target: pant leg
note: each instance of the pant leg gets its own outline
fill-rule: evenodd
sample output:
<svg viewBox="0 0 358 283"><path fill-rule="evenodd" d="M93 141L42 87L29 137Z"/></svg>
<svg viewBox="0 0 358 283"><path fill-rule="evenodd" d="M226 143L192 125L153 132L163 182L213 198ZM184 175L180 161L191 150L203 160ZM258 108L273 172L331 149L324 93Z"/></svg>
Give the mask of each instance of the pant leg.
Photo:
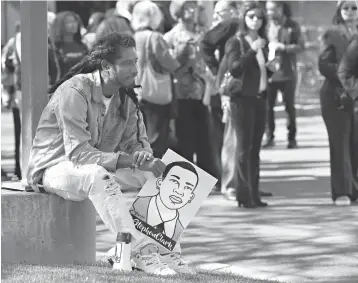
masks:
<svg viewBox="0 0 358 283"><path fill-rule="evenodd" d="M169 146L169 126L170 118L169 114L170 110L170 105L157 105L146 102L142 102L141 108L145 118L145 123L147 132L148 140L153 150L153 155L158 158L162 158Z"/></svg>
<svg viewBox="0 0 358 283"><path fill-rule="evenodd" d="M178 100L178 112L175 125L176 129L177 141L177 149L179 154L189 161L193 162L193 157L195 150L195 126L194 122L195 118L193 100L188 99L186 100Z"/></svg>
<svg viewBox="0 0 358 283"><path fill-rule="evenodd" d="M352 184L352 197L354 198L358 198L358 108L358 100L356 100L352 115L352 125L351 146L351 155L352 177L353 181Z"/></svg>
<svg viewBox="0 0 358 283"><path fill-rule="evenodd" d="M238 186L238 175L236 165L236 155L237 141L234 122L233 123L231 118L226 121L223 140L223 144L221 156L222 167L221 184L221 193L225 193L228 188L232 188L236 189ZM230 111L230 117L232 114Z"/></svg>
<svg viewBox="0 0 358 283"><path fill-rule="evenodd" d="M14 124L15 144L15 175L20 179L22 179L21 165L20 158L21 138L21 124L20 109L16 107L13 107L12 109Z"/></svg>
<svg viewBox="0 0 358 283"><path fill-rule="evenodd" d="M253 125L254 117L253 106L253 102L254 98L246 97L241 97L237 103L231 103L231 117L235 130L237 142L236 159L236 165L238 177L237 198L238 201L250 201L254 198L251 194L250 185L251 183L250 172L252 141L254 133Z"/></svg>
<svg viewBox="0 0 358 283"><path fill-rule="evenodd" d="M268 84L268 97L267 101L268 105L267 116L267 138L269 139L274 138L275 126L275 121L274 108L276 103L277 95L279 84L279 82L273 82Z"/></svg>
<svg viewBox="0 0 358 283"><path fill-rule="evenodd" d="M250 172L251 180L251 186L252 194L255 200L260 200L259 190L260 168L260 154L262 141L265 130L266 123L267 103L266 99L257 99L255 104L254 123L254 127L253 125L254 130L252 144L250 162L251 160L251 174Z"/></svg>
<svg viewBox="0 0 358 283"><path fill-rule="evenodd" d="M68 200L79 201L89 198L103 221L112 233L125 232L133 235L132 246L133 252L143 245L150 242L149 238L141 234L135 227L126 202L126 197L123 195L121 190L130 186L135 188L142 187L149 175L142 171L120 170L116 171L116 178L101 166L95 165L87 165L76 167L71 162L66 161L49 168L45 171L43 178L43 185L47 191Z"/></svg>
<svg viewBox="0 0 358 283"><path fill-rule="evenodd" d="M194 113L196 118L192 122L195 126L195 152L197 156L197 160L196 162L199 167L214 177L219 178L215 169L214 165L213 144L210 138L211 127L210 118L210 113L208 107L203 104L202 101L197 100L193 103L195 103Z"/></svg>
<svg viewBox="0 0 358 283"><path fill-rule="evenodd" d="M333 97L326 93L321 93L321 108L323 119L327 129L329 139L331 174L331 191L333 199L340 196L352 194L352 179L351 145L352 113L338 110Z"/></svg>
<svg viewBox="0 0 358 283"><path fill-rule="evenodd" d="M213 149L213 159L216 175L218 178L218 187L221 187L222 169L221 158L221 154L223 146L223 141L225 128L225 124L222 121L223 112L221 106L220 95L216 95L212 97L211 112L210 110L211 118L211 125L212 123L210 139L212 141ZM213 104L213 100L217 100L219 101Z"/></svg>
<svg viewBox="0 0 358 283"><path fill-rule="evenodd" d="M283 100L285 105L285 109L287 114L287 124L288 136L288 140L291 141L296 139L296 134L297 130L296 125L296 119L295 98L295 90L296 88L295 79L289 81L283 82L281 86L280 85L280 89L283 95Z"/></svg>

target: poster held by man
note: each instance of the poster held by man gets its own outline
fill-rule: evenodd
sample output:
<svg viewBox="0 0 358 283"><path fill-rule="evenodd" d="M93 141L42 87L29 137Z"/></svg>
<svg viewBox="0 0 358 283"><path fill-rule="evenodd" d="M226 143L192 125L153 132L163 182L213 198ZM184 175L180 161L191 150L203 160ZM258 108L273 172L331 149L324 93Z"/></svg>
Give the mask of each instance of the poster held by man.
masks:
<svg viewBox="0 0 358 283"><path fill-rule="evenodd" d="M136 229L156 242L166 249L172 251L185 229L191 221L216 183L216 179L204 171L169 149L164 156L162 160L166 165L166 169L160 177L156 179L149 179L145 184L138 194L130 210Z"/></svg>

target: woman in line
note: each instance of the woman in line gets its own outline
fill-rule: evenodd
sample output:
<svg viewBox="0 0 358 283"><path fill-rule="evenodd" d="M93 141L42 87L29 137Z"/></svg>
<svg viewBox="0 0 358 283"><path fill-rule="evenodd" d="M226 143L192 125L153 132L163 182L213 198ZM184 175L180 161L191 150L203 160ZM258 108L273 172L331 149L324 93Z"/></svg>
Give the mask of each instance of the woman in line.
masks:
<svg viewBox="0 0 358 283"><path fill-rule="evenodd" d="M267 89L268 77L270 73L266 67L267 59L267 41L265 36L266 22L265 14L260 4L254 1L245 3L243 7L242 18L240 25L238 34L229 39L225 47L225 54L228 64L228 70L235 80L240 83L233 85L223 98L224 107L229 107L231 121L235 130L237 142L236 159L236 168L238 176L238 186L236 189L236 198L239 205L247 208L264 207L268 204L261 201L259 191L260 161L260 154L261 144L265 129L267 109Z"/></svg>
<svg viewBox="0 0 358 283"><path fill-rule="evenodd" d="M323 118L328 132L330 151L331 183L331 195L333 202L337 205L344 205L357 198L358 183L357 168L354 162L354 147L358 146L352 144L353 126L353 111L348 98L345 90L337 74L338 65L347 49L350 41L353 35L358 33L358 20L357 1L339 1L333 21L333 27L329 28L322 36L322 50L319 56L319 69L325 80L320 92L321 108Z"/></svg>
<svg viewBox="0 0 358 283"><path fill-rule="evenodd" d="M69 11L64 11L57 14L55 21L53 25L54 33L54 42L59 55L61 73L61 77L65 74L84 57L87 53L88 49L82 41L81 30L81 21L79 17L76 13Z"/></svg>
<svg viewBox="0 0 358 283"><path fill-rule="evenodd" d="M210 141L210 134L209 95L210 91L207 87L210 83L211 78L198 47L203 34L197 32L198 15L199 9L197 1L173 0L170 5L170 12L177 24L174 28L164 35L164 39L168 42L174 56L182 66L188 64L191 66L181 76L174 81L175 98L177 99L177 115L175 123L178 153L189 161L193 162L195 153L197 165L205 171L214 176L215 172Z"/></svg>
<svg viewBox="0 0 358 283"><path fill-rule="evenodd" d="M180 67L180 63L171 56L168 43L163 39L163 35L157 31L162 28L164 17L159 7L154 3L150 1L145 1L135 4L132 15L132 26L135 31L135 38L139 60L138 64L139 68L138 82L144 89L148 88L143 85L143 76L144 68L148 68L149 63L152 67L153 72L158 74L163 79L166 74L166 81L164 86L168 91L164 93L163 97L158 97L154 98L150 102L146 97L142 97L141 102L141 108L145 117L145 122L147 131L148 139L151 145L155 157L160 158L164 155L169 145L169 124L172 116L171 109L172 95L170 74L174 74ZM157 93L158 96L161 94Z"/></svg>
<svg viewBox="0 0 358 283"><path fill-rule="evenodd" d="M348 104L347 110L351 117L351 145L350 150L351 162L352 170L347 174L351 174L352 179L352 183L351 190L348 195L349 200L351 204L356 203L358 198L358 34L356 34L349 45L347 50L340 63L338 71L338 76L343 86L347 92L346 100Z"/></svg>

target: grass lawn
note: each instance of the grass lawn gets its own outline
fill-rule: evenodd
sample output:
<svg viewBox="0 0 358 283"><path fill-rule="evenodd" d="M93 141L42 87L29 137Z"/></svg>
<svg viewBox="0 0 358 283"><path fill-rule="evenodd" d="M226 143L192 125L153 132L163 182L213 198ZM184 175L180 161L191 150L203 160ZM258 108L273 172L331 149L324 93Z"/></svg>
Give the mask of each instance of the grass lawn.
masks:
<svg viewBox="0 0 358 283"><path fill-rule="evenodd" d="M63 282L65 283L74 282L78 283L83 282L110 282L151 283L157 283L161 282L166 283L201 283L210 283L214 282L233 283L273 283L277 281L258 280L227 274L200 272L196 275L178 275L167 277L160 277L147 275L142 272L135 271L128 274L121 273L100 265L94 266L66 265L68 266L40 266L30 265L8 264L2 264L1 269L1 281L6 283L25 282L47 283L54 282L58 283Z"/></svg>

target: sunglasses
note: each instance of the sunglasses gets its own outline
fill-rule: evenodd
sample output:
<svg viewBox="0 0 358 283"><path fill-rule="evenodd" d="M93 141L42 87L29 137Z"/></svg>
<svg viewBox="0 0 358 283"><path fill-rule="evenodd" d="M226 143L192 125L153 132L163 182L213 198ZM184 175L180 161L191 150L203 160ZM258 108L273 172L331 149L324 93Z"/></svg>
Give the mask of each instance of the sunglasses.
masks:
<svg viewBox="0 0 358 283"><path fill-rule="evenodd" d="M264 18L264 16L263 15L251 14L247 14L246 16L250 19L252 20L253 19L256 17L256 19L261 20L265 19Z"/></svg>
<svg viewBox="0 0 358 283"><path fill-rule="evenodd" d="M346 11L350 10L353 11L357 11L357 6L346 6L342 7L342 10Z"/></svg>

